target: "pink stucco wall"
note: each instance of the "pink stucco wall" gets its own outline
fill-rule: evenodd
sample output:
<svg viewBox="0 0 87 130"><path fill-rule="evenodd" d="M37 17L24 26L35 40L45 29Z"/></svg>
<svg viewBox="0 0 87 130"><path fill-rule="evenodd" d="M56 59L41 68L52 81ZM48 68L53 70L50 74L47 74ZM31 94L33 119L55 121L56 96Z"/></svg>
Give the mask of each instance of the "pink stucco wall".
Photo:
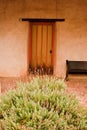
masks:
<svg viewBox="0 0 87 130"><path fill-rule="evenodd" d="M60 77L65 77L66 69L66 63L65 65L66 59L71 60L86 60L87 62L87 21L86 23L87 17L87 0L81 1L83 0L73 0L67 1L69 0L63 0L65 1L61 1L59 5L58 4L59 13L57 13L57 17L63 17L65 18L65 22L61 23L56 23L56 55L56 60L57 58L55 65L55 74L56 74Z"/></svg>
<svg viewBox="0 0 87 130"><path fill-rule="evenodd" d="M10 77L19 76L26 74L27 70L27 48L29 39L28 38L29 32L28 34L29 28L29 23L23 23L19 21L19 19L22 15L23 11L23 3L20 2L22 1L16 0L8 0L6 1L0 0L0 77L7 77L12 76Z"/></svg>
<svg viewBox="0 0 87 130"><path fill-rule="evenodd" d="M73 60L87 60L87 12L87 0L43 0L45 1L39 0L0 0L0 77L9 77L21 76L27 74L28 66L28 56L29 52L28 48L29 42L29 23L27 22L23 22L18 19L23 18L65 18L65 22L56 22L55 25L55 53L54 70L54 74L58 75L58 77L65 77L66 68L66 64L65 63L66 59Z"/></svg>

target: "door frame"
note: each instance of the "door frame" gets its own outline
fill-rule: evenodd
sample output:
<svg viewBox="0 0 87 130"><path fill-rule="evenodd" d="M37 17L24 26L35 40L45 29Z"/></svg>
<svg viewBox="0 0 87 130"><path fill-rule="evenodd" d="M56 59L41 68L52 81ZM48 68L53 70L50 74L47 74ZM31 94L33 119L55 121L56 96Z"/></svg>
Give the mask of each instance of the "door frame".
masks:
<svg viewBox="0 0 87 130"><path fill-rule="evenodd" d="M30 22L30 30L29 35L30 33L29 38L29 44L28 49L29 47L28 51L29 49L28 56L28 61L29 61L28 65L30 65L32 58L32 25L34 24L41 25L39 24L44 25L52 25L52 54L51 61L52 63L51 64L54 70L54 42L55 28L55 22L39 22L35 21L37 22Z"/></svg>

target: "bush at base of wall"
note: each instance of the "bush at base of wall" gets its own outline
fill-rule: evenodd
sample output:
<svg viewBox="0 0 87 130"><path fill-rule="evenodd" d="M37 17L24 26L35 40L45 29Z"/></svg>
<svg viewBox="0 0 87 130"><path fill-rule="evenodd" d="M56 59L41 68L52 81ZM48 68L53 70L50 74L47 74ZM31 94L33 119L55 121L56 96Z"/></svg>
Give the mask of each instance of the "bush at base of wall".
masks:
<svg viewBox="0 0 87 130"><path fill-rule="evenodd" d="M7 94L1 96L0 111L0 128L2 128L2 130L86 130L87 128L87 112L84 108L84 111L83 108L80 108L78 102L73 95L67 95L65 92L66 87L65 83L61 80L58 80L54 78L48 78L48 77L41 79L43 78L36 77L38 78L34 78L30 83L25 83L19 82L17 83L18 87L16 90L12 90L8 92L7 93Z"/></svg>

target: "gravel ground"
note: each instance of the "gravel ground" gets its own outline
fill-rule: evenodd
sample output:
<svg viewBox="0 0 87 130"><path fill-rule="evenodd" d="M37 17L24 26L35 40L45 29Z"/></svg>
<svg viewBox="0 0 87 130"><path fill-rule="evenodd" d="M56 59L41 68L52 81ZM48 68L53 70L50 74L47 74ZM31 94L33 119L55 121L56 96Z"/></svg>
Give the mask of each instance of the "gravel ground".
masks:
<svg viewBox="0 0 87 130"><path fill-rule="evenodd" d="M77 98L80 102L80 103L82 106L87 107L87 79L75 79L71 80L65 81L67 85L68 86L66 91L67 91L68 94L72 94L71 93L75 94ZM1 93L7 92L10 88L11 89L16 88L17 87L16 83L17 81L21 81L26 82L31 80L32 78L32 76L27 76L29 77L15 78L0 78L0 85L1 91L0 89Z"/></svg>
<svg viewBox="0 0 87 130"><path fill-rule="evenodd" d="M67 86L68 86L67 89L67 93L71 94L71 93L75 94L77 99L79 100L81 105L87 107L87 80L83 80L82 78L82 80L80 79L78 80L71 80L66 82Z"/></svg>

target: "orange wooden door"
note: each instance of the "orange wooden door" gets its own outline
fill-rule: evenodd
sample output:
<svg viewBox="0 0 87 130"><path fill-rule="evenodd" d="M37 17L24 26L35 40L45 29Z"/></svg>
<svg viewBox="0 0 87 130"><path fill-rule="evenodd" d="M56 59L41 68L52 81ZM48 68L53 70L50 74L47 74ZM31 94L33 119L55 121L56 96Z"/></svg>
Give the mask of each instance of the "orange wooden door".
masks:
<svg viewBox="0 0 87 130"><path fill-rule="evenodd" d="M31 46L30 50L31 48L30 61L30 65L33 67L42 66L44 65L48 67L52 67L53 65L53 24L51 23L32 23L31 26Z"/></svg>

